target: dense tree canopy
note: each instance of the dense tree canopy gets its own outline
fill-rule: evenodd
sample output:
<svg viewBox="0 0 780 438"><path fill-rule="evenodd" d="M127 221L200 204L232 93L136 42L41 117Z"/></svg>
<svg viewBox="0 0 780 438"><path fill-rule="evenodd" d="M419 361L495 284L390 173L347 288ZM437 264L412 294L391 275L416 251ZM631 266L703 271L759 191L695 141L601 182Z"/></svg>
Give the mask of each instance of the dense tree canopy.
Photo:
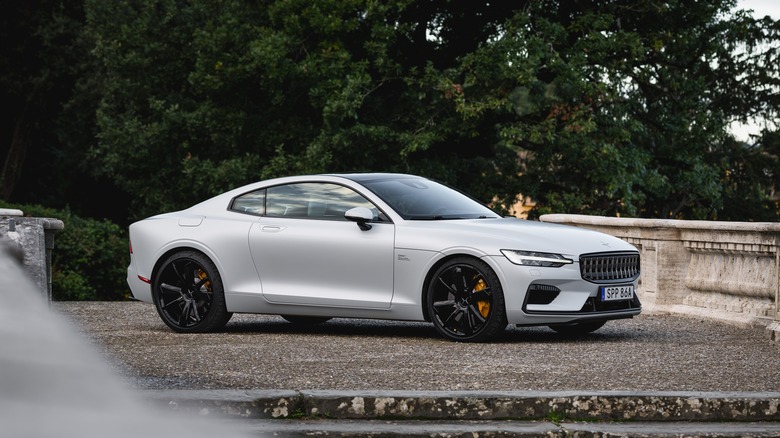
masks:
<svg viewBox="0 0 780 438"><path fill-rule="evenodd" d="M268 0L253 2L234 0L151 0L143 2L87 0L72 10L57 10L55 1L36 16L33 7L19 1L18 11L34 15L34 23L12 39L2 56L4 92L14 97L14 120L7 120L0 152L7 166L14 161L11 125L23 118L24 99L35 102L45 95L30 80L42 75L10 68L24 50L36 54L25 68L40 72L47 60L59 75L44 88L70 91L51 96L62 111L49 115L50 162L73 161L73 171L48 180L69 204L82 205L78 197L61 189L84 175L118 189L126 220L183 207L227 189L257 179L303 172L394 171L423 174L448 182L509 213L521 193L537 202L531 216L554 212L693 219L778 220L778 203L774 192L780 172L780 134L773 129L745 144L729 135L730 123L757 117L776 122L780 108L780 23L736 10L735 0L694 1L596 1L528 0L485 2L454 0ZM32 201L18 183L12 190L4 180L4 198ZM44 36L48 34L66 38L59 43ZM64 16L69 27L56 26Z"/></svg>

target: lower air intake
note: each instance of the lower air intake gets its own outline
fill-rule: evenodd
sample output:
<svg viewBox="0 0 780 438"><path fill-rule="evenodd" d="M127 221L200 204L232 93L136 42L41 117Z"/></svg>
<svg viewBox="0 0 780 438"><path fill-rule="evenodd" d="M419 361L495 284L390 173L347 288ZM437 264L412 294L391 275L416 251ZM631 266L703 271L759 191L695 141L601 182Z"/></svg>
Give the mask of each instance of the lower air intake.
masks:
<svg viewBox="0 0 780 438"><path fill-rule="evenodd" d="M555 286L539 284L531 284L528 290L526 303L529 304L545 305L549 304L560 294L561 290Z"/></svg>

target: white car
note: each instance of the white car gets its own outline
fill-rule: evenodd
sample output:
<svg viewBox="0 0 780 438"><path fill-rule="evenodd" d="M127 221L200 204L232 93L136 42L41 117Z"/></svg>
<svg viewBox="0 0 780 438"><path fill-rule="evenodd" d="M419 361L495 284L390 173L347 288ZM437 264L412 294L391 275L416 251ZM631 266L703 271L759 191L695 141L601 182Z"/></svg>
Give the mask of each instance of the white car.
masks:
<svg viewBox="0 0 780 438"><path fill-rule="evenodd" d="M636 291L640 270L639 252L633 246L617 238L585 229L503 217L466 195L434 181L413 175L371 173L287 177L249 184L217 196L182 211L158 215L132 224L129 228L131 257L127 280L134 298L155 304L162 321L177 332L207 332L222 329L234 312L276 314L295 324L323 323L332 317L430 321L444 337L457 341L488 341L503 332L508 324L523 326L545 325L561 333L591 333L609 320L634 317L642 310Z"/></svg>

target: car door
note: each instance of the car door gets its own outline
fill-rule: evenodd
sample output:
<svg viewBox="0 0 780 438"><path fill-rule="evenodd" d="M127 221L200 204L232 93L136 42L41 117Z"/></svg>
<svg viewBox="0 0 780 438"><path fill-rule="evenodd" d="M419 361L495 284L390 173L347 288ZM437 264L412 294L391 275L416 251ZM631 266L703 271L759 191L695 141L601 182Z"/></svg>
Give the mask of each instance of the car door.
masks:
<svg viewBox="0 0 780 438"><path fill-rule="evenodd" d="M394 226L388 219L382 220L378 208L350 188L332 183L296 183L267 188L265 195L265 215L249 230L250 250L260 278L263 294L272 303L361 308L389 308L393 293ZM370 207L377 215L369 230L363 230L343 216L346 211L357 206Z"/></svg>

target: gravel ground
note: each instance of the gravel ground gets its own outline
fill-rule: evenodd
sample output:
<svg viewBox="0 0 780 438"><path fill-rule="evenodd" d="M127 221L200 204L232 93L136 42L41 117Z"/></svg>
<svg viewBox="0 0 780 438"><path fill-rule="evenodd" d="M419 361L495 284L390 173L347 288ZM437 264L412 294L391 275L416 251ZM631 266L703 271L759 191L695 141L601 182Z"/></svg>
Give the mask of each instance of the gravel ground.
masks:
<svg viewBox="0 0 780 438"><path fill-rule="evenodd" d="M144 389L189 389L390 390L453 391L457 390L510 391L614 390L627 391L780 391L780 345L767 339L765 329L739 327L713 321L675 315L645 314L631 320L612 321L594 334L580 337L563 337L546 328L509 328L498 342L486 344L453 343L440 337L431 324L386 321L335 319L316 327L298 327L276 316L235 315L223 332L212 334L176 334L163 325L152 305L138 302L61 302L52 304L54 310L67 316L133 387Z"/></svg>

